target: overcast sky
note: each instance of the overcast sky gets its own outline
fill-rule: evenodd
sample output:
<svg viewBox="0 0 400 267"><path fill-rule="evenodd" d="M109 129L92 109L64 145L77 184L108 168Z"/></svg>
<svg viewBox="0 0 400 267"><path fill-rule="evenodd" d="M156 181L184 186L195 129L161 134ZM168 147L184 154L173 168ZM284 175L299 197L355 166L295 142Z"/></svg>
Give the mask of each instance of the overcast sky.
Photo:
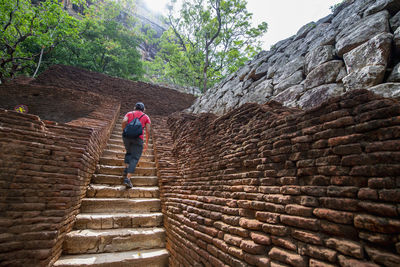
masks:
<svg viewBox="0 0 400 267"><path fill-rule="evenodd" d="M341 0L247 0L248 3L247 8L249 12L253 13L253 24L255 25L264 21L268 23L268 31L263 38L264 43L263 48L267 51L274 44L293 35L304 25L312 21L316 21L330 14L330 10L329 7L337 3L341 2ZM160 13L165 14L165 7L169 0L144 0L150 9Z"/></svg>

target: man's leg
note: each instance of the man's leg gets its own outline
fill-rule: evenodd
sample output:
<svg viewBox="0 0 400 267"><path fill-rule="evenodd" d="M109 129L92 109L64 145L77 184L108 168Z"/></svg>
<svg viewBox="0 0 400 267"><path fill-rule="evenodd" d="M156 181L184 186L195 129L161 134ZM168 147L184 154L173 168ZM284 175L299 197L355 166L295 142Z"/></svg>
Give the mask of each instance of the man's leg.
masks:
<svg viewBox="0 0 400 267"><path fill-rule="evenodd" d="M127 176L128 172L129 163L131 160L132 154L131 149L132 151L132 141L131 139L123 138L123 141L125 148L126 151L124 159L125 167L123 174L123 184L128 188L132 188L133 186L130 180L130 177Z"/></svg>
<svg viewBox="0 0 400 267"><path fill-rule="evenodd" d="M139 138L135 139L133 139L131 140L130 151L131 155L130 155L128 171L127 172L127 177L129 180L132 176L135 170L141 156L143 149L143 140Z"/></svg>

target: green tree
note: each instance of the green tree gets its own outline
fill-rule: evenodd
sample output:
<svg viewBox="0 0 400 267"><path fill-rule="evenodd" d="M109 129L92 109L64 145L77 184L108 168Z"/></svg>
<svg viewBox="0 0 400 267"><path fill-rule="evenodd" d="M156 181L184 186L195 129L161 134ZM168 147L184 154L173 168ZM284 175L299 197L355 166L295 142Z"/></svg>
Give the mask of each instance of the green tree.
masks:
<svg viewBox="0 0 400 267"><path fill-rule="evenodd" d="M261 43L259 39L267 30L267 25L265 21L256 27L252 27L250 22L253 15L246 10L247 0L183 0L180 10L176 10L176 0L171 0L168 22L172 29L165 32L159 43L160 49L154 64L148 64L149 74L161 73L165 76L161 79L168 80L174 80L179 84L199 87L204 92L211 86L227 75L235 71L251 57L261 50ZM175 75L174 78L168 75Z"/></svg>
<svg viewBox="0 0 400 267"><path fill-rule="evenodd" d="M43 52L51 50L55 46L64 38L76 37L78 21L67 13L62 6L57 0L49 0L43 1L36 5L31 4L31 0L0 0L0 23L1 27L0 36L0 82L3 82L14 77L17 73L26 72L31 72L35 65L35 61Z"/></svg>
<svg viewBox="0 0 400 267"><path fill-rule="evenodd" d="M76 37L66 40L50 53L46 59L46 65L59 64L63 64L81 67L90 70L129 79L139 79L142 75L143 71L140 54L137 49L137 45L139 40L138 30L132 28L128 29L125 25L133 25L132 16L124 16L124 10L133 8L133 1L122 2L122 1L117 2L106 0L92 4L86 11L79 24L79 33Z"/></svg>

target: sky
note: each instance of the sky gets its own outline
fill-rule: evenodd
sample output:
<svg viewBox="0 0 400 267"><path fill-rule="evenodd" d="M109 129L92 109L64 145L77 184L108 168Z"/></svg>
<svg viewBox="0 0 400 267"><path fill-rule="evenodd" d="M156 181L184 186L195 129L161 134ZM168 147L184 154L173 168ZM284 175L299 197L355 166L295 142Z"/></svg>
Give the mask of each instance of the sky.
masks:
<svg viewBox="0 0 400 267"><path fill-rule="evenodd" d="M297 33L297 32L301 27L310 22L315 21L315 22L331 13L330 6L343 1L339 0L247 0L248 3L247 8L249 12L253 13L253 26L254 26L264 21L268 23L268 30L262 39L264 43L262 48L265 50L269 50L272 45ZM166 14L166 4L170 1L166 0L143 0L151 10L162 14Z"/></svg>

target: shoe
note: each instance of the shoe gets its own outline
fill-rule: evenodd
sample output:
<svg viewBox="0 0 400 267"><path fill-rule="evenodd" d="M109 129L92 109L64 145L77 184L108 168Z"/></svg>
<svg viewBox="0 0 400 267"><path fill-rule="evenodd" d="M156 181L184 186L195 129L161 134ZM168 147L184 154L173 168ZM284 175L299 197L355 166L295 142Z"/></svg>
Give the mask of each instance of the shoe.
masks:
<svg viewBox="0 0 400 267"><path fill-rule="evenodd" d="M129 178L124 178L123 183L127 188L132 188L133 186Z"/></svg>

